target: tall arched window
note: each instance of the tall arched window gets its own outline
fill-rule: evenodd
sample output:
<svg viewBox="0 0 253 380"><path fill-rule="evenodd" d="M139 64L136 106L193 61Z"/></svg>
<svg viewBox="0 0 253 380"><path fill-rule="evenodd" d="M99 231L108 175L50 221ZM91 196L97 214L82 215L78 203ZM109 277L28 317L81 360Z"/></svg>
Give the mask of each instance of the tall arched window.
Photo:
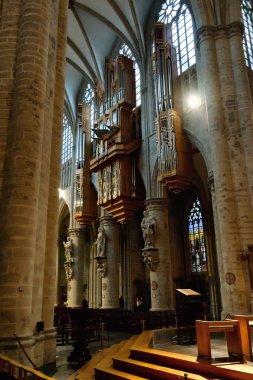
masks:
<svg viewBox="0 0 253 380"><path fill-rule="evenodd" d="M253 7L252 0L243 0L242 3L242 15L244 26L243 46L246 64L252 71L253 69Z"/></svg>
<svg viewBox="0 0 253 380"><path fill-rule="evenodd" d="M72 158L73 148L73 136L71 126L68 118L66 114L64 112L63 119L63 130L62 145L61 166L61 188L63 189L71 185L71 181Z"/></svg>
<svg viewBox="0 0 253 380"><path fill-rule="evenodd" d="M93 123L94 117L94 92L92 86L88 83L84 90L81 102L90 105L91 115L91 124Z"/></svg>
<svg viewBox="0 0 253 380"><path fill-rule="evenodd" d="M176 49L177 55L177 70L179 75L184 72L196 62L195 55L195 46L194 39L192 18L188 8L183 0L166 0L163 4L161 9L159 13L158 21L165 24L169 24L171 28L171 35L173 44Z"/></svg>
<svg viewBox="0 0 253 380"><path fill-rule="evenodd" d="M191 269L193 273L199 273L207 271L206 252L205 243L205 239L203 225L202 213L200 201L197 196L193 202L192 206L189 213L188 222L189 245L190 249L191 263Z"/></svg>
<svg viewBox="0 0 253 380"><path fill-rule="evenodd" d="M94 91L91 85L88 83L85 88L82 95L81 99L81 103L84 103L89 105L90 107L90 116L91 134L91 140L93 140L94 136L93 128L94 118L95 109L94 104Z"/></svg>
<svg viewBox="0 0 253 380"><path fill-rule="evenodd" d="M136 106L139 106L141 103L141 89L140 76L140 72L139 67L132 52L128 46L124 43L123 44L120 48L118 54L124 55L125 56L133 60L134 62L135 72L135 76L136 94Z"/></svg>

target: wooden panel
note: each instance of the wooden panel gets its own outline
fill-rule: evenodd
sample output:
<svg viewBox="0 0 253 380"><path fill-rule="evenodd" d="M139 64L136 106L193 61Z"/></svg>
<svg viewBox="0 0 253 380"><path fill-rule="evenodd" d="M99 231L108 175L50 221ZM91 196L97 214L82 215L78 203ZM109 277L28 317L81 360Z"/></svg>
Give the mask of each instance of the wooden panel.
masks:
<svg viewBox="0 0 253 380"><path fill-rule="evenodd" d="M196 320L196 331L198 351L198 356L206 357L211 359L211 349L210 334L214 332L225 332L227 340L228 353L230 356L234 355L242 357L242 349L240 329L239 321L235 320L215 321L206 321Z"/></svg>

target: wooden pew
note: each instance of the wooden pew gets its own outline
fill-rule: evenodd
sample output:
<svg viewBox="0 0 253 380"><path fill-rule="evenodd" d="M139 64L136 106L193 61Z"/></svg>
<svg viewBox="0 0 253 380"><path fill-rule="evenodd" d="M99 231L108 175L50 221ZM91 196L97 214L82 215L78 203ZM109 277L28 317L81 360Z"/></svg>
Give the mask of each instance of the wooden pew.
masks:
<svg viewBox="0 0 253 380"><path fill-rule="evenodd" d="M240 327L241 339L242 345L243 357L244 361L253 361L252 348L251 338L251 334L250 330L253 326L253 315L234 315L233 318L239 321Z"/></svg>
<svg viewBox="0 0 253 380"><path fill-rule="evenodd" d="M225 332L227 342L228 356L237 356L241 358L243 357L240 329L240 324L238 320L230 320L218 321L210 321L196 320L196 334L197 340L198 356L207 358L211 360L211 350L210 333Z"/></svg>

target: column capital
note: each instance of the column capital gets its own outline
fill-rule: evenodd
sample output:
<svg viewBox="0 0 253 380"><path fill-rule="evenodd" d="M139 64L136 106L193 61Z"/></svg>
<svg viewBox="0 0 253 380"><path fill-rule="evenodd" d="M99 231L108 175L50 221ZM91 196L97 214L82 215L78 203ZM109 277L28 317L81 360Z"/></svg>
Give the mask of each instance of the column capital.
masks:
<svg viewBox="0 0 253 380"><path fill-rule="evenodd" d="M230 37L236 35L243 35L244 27L242 22L233 22L228 25L219 25L215 26L211 25L205 25L201 27L197 30L197 38L198 44L209 38L221 38L225 36L229 36Z"/></svg>
<svg viewBox="0 0 253 380"><path fill-rule="evenodd" d="M84 229L82 228L71 228L69 229L68 230L68 235L71 237L81 237L83 234L84 233Z"/></svg>
<svg viewBox="0 0 253 380"><path fill-rule="evenodd" d="M115 225L117 223L114 218L110 215L105 215L107 216L102 216L98 219L100 219L100 222L103 226L108 225Z"/></svg>
<svg viewBox="0 0 253 380"><path fill-rule="evenodd" d="M145 201L145 205L148 210L158 210L163 208L167 208L168 204L168 199L166 198L151 198Z"/></svg>
<svg viewBox="0 0 253 380"><path fill-rule="evenodd" d="M215 30L216 30L215 26L209 25L204 25L197 30L196 35L198 43L199 44L205 40L208 39L213 38L215 34Z"/></svg>
<svg viewBox="0 0 253 380"><path fill-rule="evenodd" d="M234 22L228 25L228 31L229 37L232 37L236 35L240 35L242 38L244 30L244 26L242 22Z"/></svg>

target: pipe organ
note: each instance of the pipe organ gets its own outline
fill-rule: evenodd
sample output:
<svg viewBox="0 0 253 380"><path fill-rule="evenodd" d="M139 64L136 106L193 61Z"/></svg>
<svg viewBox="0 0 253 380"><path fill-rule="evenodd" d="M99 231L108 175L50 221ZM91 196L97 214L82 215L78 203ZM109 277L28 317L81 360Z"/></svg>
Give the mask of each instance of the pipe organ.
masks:
<svg viewBox="0 0 253 380"><path fill-rule="evenodd" d="M143 207L143 202L142 195L138 193L136 186L136 172L135 159L136 153L140 146L141 141L134 122L136 114L134 109L136 105L135 92L135 79L133 61L127 57L119 55L116 59L107 59L105 63L105 82L97 82L95 89L95 118L93 131L95 148L93 152L93 156L90 162L90 169L98 174L98 198L97 205L104 207L118 222L124 222L128 219Z"/></svg>
<svg viewBox="0 0 253 380"><path fill-rule="evenodd" d="M158 167L158 180L166 186L169 191L179 192L190 185L193 171L192 157L191 150L191 146L183 132L180 117L178 113L174 108L174 80L177 75L176 62L176 51L172 44L169 26L162 23L157 23L154 32L154 55L153 65L154 71L154 82L156 105L156 122Z"/></svg>
<svg viewBox="0 0 253 380"><path fill-rule="evenodd" d="M76 220L82 225L88 225L96 217L97 213L96 198L97 200L96 192L91 182L90 161L92 144L91 141L90 114L90 106L87 104L80 104L78 110L78 128L77 151L76 167L74 189L74 215Z"/></svg>

